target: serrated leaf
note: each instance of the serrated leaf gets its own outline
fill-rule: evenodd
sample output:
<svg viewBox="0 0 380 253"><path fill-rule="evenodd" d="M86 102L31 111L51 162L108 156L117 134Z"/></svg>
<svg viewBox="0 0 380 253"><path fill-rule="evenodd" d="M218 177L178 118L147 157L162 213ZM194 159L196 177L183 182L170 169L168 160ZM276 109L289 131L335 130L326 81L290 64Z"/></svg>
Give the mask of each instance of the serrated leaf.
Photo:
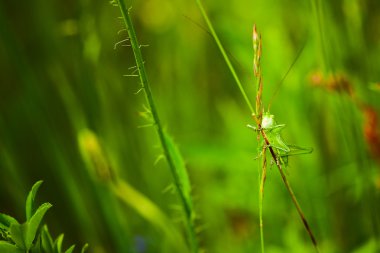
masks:
<svg viewBox="0 0 380 253"><path fill-rule="evenodd" d="M43 182L41 179L40 181L38 181L33 185L31 190L28 195L26 202L26 219L28 220L32 217L33 213L33 209L34 201L36 194L40 186Z"/></svg>
<svg viewBox="0 0 380 253"><path fill-rule="evenodd" d="M64 234L61 234L61 236L60 234L54 242L54 248L55 252L56 252L60 253L62 250L62 243L64 238Z"/></svg>
<svg viewBox="0 0 380 253"><path fill-rule="evenodd" d="M75 245L72 245L70 248L65 251L65 253L72 253L74 251ZM60 252L59 251L59 253L60 253Z"/></svg>
<svg viewBox="0 0 380 253"><path fill-rule="evenodd" d="M45 252L53 252L53 240L48 230L48 227L45 225L44 225L41 232L41 242L42 248L44 251Z"/></svg>
<svg viewBox="0 0 380 253"><path fill-rule="evenodd" d="M85 253L85 252L88 248L90 246L86 243L82 248L81 253Z"/></svg>
<svg viewBox="0 0 380 253"><path fill-rule="evenodd" d="M12 239L18 247L24 250L28 249L27 248L25 242L25 237L28 224L24 223L26 224L11 224L10 229L10 234Z"/></svg>
<svg viewBox="0 0 380 253"><path fill-rule="evenodd" d="M0 213L0 227L7 228L9 228L11 224L19 224L17 220L14 218L8 215Z"/></svg>
<svg viewBox="0 0 380 253"><path fill-rule="evenodd" d="M29 250L32 244L37 232L39 226L44 216L48 209L52 207L53 206L49 203L43 203L37 210L27 223L28 225L25 237L25 245L28 250Z"/></svg>
<svg viewBox="0 0 380 253"><path fill-rule="evenodd" d="M14 245L4 241L0 241L0 252L3 253L24 253L24 250L21 249Z"/></svg>

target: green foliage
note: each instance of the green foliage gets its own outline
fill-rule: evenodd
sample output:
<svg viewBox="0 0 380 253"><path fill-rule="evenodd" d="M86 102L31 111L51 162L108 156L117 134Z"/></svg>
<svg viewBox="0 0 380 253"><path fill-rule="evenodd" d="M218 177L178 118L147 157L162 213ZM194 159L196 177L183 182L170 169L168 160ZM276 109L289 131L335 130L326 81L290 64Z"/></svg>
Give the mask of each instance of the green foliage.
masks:
<svg viewBox="0 0 380 253"><path fill-rule="evenodd" d="M33 211L33 205L36 195L37 192L40 186L43 182L41 179L40 181L36 182L33 186L31 190L28 195L26 202L26 219L28 220L32 217Z"/></svg>
<svg viewBox="0 0 380 253"><path fill-rule="evenodd" d="M4 253L23 253L26 251L24 250L19 248L13 244L12 244L4 241L0 241L0 251Z"/></svg>
<svg viewBox="0 0 380 253"><path fill-rule="evenodd" d="M166 144L168 148L168 152L172 158L175 169L175 177L178 182L179 190L184 197L185 202L187 207L188 205L191 211L192 209L192 204L191 189L189 177L187 171L184 160L183 159L178 148L170 136L166 133L164 133L164 139Z"/></svg>
<svg viewBox="0 0 380 253"><path fill-rule="evenodd" d="M5 253L29 252L34 253L68 253L73 252L74 245L64 252L62 250L63 234L61 235L53 242L52 238L45 224L39 233L40 225L45 214L52 206L50 203L44 203L37 208L37 210L33 210L34 201L38 190L43 181L38 181L33 186L27 197L25 210L27 218L25 222L21 224L15 219L8 215L0 214L0 225L2 240L0 243L0 252ZM82 249L82 253L88 247L85 245Z"/></svg>
<svg viewBox="0 0 380 253"><path fill-rule="evenodd" d="M263 103L265 110L272 99L270 111L278 122L287 124L281 136L288 146L295 144L314 148L313 154L290 157L285 172L323 253L343 253L350 252L371 253L380 251L380 158L379 139L380 106L379 91L380 75L379 66L380 52L379 33L380 1L370 0L277 0L240 0L236 1L202 0L204 11L208 13L214 30L209 29L195 1L157 0L125 0L135 30L163 132L169 134L179 150L189 178L189 191L185 180L181 185L185 197L190 192L193 209L187 216L194 224L201 252L260 252L260 214L265 235L265 253L305 253L313 250L272 158L267 157L267 177L262 208L258 208L261 167L256 166L257 147L262 144L246 124L256 125L251 116L255 108L256 83L253 70L252 27L255 23L262 36L262 51ZM53 243L60 230L65 232L63 251L70 247L64 242L77 242L77 247L87 241L94 253L111 253L190 252L187 222L184 215L184 206L167 163L163 149L139 78L135 60L124 21L119 9L111 7L108 1L56 1L35 0L31 1L0 1L0 210L20 220L0 215L1 252L18 249L10 234L10 223L24 223L27 212L31 218L41 202L25 212L24 200L30 189L28 184L44 177L43 199L54 200L54 212L48 211L41 224L48 223ZM210 33L215 32L236 73L233 77ZM90 146L85 154L77 140L91 137L90 131L97 138L100 148ZM238 77L248 99L243 98L234 81ZM33 245L39 243L38 236L44 235L42 226L37 232ZM302 47L302 52L293 66L294 60ZM281 81L292 65L289 75Z"/></svg>

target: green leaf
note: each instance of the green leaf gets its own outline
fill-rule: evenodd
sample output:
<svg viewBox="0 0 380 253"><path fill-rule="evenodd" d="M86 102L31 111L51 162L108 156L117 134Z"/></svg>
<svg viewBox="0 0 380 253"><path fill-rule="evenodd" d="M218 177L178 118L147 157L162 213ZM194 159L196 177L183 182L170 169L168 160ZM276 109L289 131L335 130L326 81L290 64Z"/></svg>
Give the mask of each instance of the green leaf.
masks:
<svg viewBox="0 0 380 253"><path fill-rule="evenodd" d="M185 163L180 152L178 148L172 139L168 134L164 133L165 140L167 147L168 145L168 150L173 161L175 170L173 173L176 181L181 192L180 194L184 196L187 205L192 206L191 193L191 189L190 182Z"/></svg>
<svg viewBox="0 0 380 253"><path fill-rule="evenodd" d="M21 249L14 245L4 241L0 241L0 252L3 253L24 253L24 250Z"/></svg>
<svg viewBox="0 0 380 253"><path fill-rule="evenodd" d="M33 253L41 253L45 251L42 250L41 241L41 236L39 236L35 242L35 243L31 249L30 252Z"/></svg>
<svg viewBox="0 0 380 253"><path fill-rule="evenodd" d="M36 182L33 186L31 190L28 195L26 202L26 219L28 220L32 217L33 213L33 209L34 201L36 194L40 186L43 182L41 179L40 181Z"/></svg>
<svg viewBox="0 0 380 253"><path fill-rule="evenodd" d="M65 251L65 253L72 253L74 251L75 245L72 245L70 248ZM59 253L60 253L60 252L59 251Z"/></svg>
<svg viewBox="0 0 380 253"><path fill-rule="evenodd" d="M54 248L55 252L60 253L62 250L62 243L64 238L64 234L61 234L61 236L60 234L54 242Z"/></svg>
<svg viewBox="0 0 380 253"><path fill-rule="evenodd" d="M19 224L17 220L14 218L8 215L0 213L0 227L8 229L9 228L11 224Z"/></svg>
<svg viewBox="0 0 380 253"><path fill-rule="evenodd" d="M25 237L25 245L28 250L29 250L32 244L37 232L39 226L44 216L48 209L52 207L53 206L49 203L43 203L37 210L27 223L28 224Z"/></svg>
<svg viewBox="0 0 380 253"><path fill-rule="evenodd" d="M45 225L44 225L41 232L41 242L42 248L44 251L45 252L49 252L47 253L53 252L53 246L54 248L53 241L53 240L48 230L48 227Z"/></svg>
<svg viewBox="0 0 380 253"><path fill-rule="evenodd" d="M12 239L18 247L24 250L27 250L27 248L25 244L25 236L28 225L27 223L23 224L11 224L10 229L10 234Z"/></svg>
<svg viewBox="0 0 380 253"><path fill-rule="evenodd" d="M85 252L88 248L90 246L86 243L82 248L81 253L85 253Z"/></svg>

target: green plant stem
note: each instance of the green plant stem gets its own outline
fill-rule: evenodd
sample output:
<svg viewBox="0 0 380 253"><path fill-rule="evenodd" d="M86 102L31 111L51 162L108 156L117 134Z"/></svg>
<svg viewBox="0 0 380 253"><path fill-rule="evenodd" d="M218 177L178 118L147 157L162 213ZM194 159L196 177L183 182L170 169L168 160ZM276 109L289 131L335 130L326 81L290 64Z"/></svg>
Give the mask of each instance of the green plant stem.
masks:
<svg viewBox="0 0 380 253"><path fill-rule="evenodd" d="M261 252L264 253L264 241L263 222L263 204L264 190L264 186L266 178L266 165L267 167L265 152L266 154L266 147L264 147L263 152L263 160L261 176L258 178L260 179L259 186L259 214L260 232L260 236Z"/></svg>
<svg viewBox="0 0 380 253"><path fill-rule="evenodd" d="M238 76L226 52L223 46L220 41L220 40L215 31L211 22L210 21L201 1L202 0L196 0L197 4L206 23L209 29L211 34L215 41L227 65L235 81L238 86L241 93L252 115L254 112L254 110L252 105L246 93Z"/></svg>
<svg viewBox="0 0 380 253"><path fill-rule="evenodd" d="M322 2L319 0L311 0L311 3L315 17L316 27L319 44L319 48L321 52L321 56L322 66L324 67L324 71L327 72L328 70L332 70L328 60L327 53L326 40L325 36L323 32L323 27L325 27L323 23L323 21Z"/></svg>
<svg viewBox="0 0 380 253"><path fill-rule="evenodd" d="M158 114L151 90L144 64L140 48L131 18L130 17L129 12L124 1L122 0L118 0L118 5L122 14L129 36L137 67L142 87L144 91L148 105L155 123L155 127L161 143L163 150L165 156L174 179L175 184L183 206L185 212L189 241L193 253L198 252L198 243L196 238L196 234L193 216L192 203L190 196L187 196L183 189L183 183L181 182L180 173L176 168L174 159L171 154L169 145Z"/></svg>

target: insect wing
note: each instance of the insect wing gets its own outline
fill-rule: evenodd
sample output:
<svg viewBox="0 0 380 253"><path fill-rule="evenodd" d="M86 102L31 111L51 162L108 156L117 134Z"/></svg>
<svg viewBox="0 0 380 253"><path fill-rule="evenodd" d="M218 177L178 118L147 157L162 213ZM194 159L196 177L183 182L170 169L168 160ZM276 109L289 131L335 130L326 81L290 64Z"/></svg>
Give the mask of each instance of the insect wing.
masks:
<svg viewBox="0 0 380 253"><path fill-rule="evenodd" d="M281 155L285 154L291 151L290 149L285 143L280 134L280 133L286 125L282 124L281 125L277 125L271 128L268 128L266 131L267 136L271 146L277 150L280 154Z"/></svg>
<svg viewBox="0 0 380 253"><path fill-rule="evenodd" d="M313 152L313 148L309 147L302 147L294 145L289 144L287 145L290 149L290 151L287 155L289 156L296 155L309 154Z"/></svg>

